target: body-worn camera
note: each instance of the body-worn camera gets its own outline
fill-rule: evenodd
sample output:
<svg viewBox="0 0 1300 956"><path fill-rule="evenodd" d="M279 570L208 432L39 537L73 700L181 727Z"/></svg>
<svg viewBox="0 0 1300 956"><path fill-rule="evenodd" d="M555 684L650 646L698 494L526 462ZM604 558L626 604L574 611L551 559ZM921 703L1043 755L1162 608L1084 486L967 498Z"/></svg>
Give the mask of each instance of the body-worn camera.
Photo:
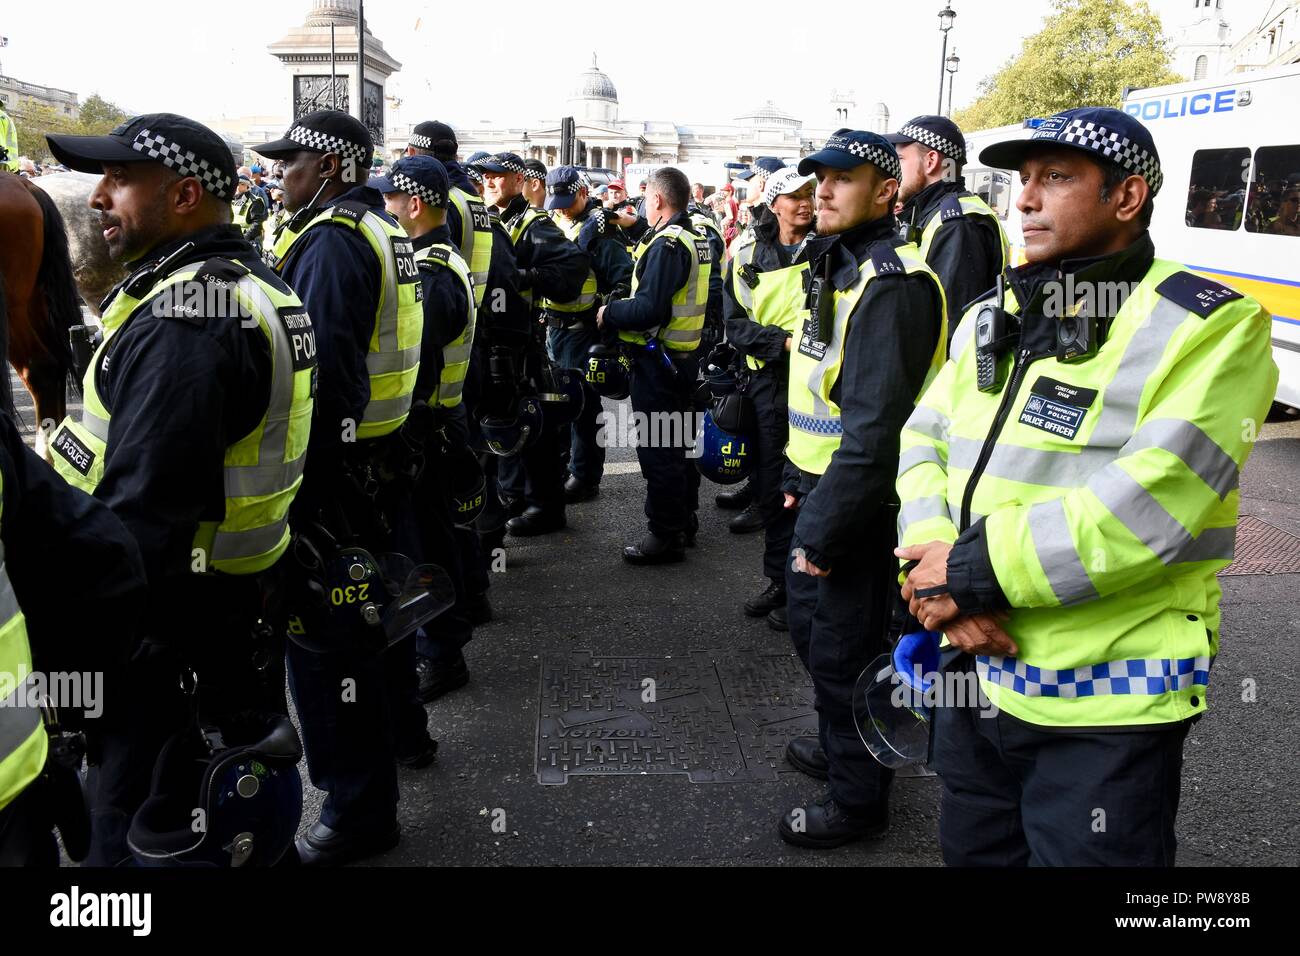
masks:
<svg viewBox="0 0 1300 956"><path fill-rule="evenodd" d="M1109 325L1108 321L1093 315L1082 314L1063 318L1057 325L1057 361L1064 363L1076 363L1086 361L1096 355L1105 341Z"/></svg>

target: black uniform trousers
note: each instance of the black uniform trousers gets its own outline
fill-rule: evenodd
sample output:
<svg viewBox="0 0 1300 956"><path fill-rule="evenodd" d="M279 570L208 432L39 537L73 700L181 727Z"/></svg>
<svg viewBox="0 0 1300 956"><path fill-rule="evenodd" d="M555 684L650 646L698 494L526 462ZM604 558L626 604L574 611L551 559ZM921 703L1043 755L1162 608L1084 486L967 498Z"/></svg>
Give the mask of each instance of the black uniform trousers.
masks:
<svg viewBox="0 0 1300 956"><path fill-rule="evenodd" d="M689 531L698 508L699 471L687 456L687 444L694 440L694 396L699 364L698 351L678 352L662 348L657 353L635 345L629 349L633 365L630 398L634 412L646 417L646 433L639 434L637 454L642 474L647 484L645 511L650 532L661 538ZM665 364L664 355L670 356L673 372Z"/></svg>
<svg viewBox="0 0 1300 956"><path fill-rule="evenodd" d="M813 681L820 742L828 759L830 792L837 803L849 811L872 812L887 799L894 772L876 763L859 736L853 716L853 691L859 676L872 660L884 653L889 601L889 565L896 562L892 555L893 530L882 528L874 541L865 541L859 551L835 562L828 577L818 578L793 571L793 558L787 566L788 614L791 639ZM799 548L797 536L791 544Z"/></svg>
<svg viewBox="0 0 1300 956"><path fill-rule="evenodd" d="M562 459L567 453L569 471L578 481L589 487L598 486L602 480L606 454L598 440L600 417L603 408L601 396L584 379L583 386L585 398L583 412L573 424L564 426L560 438ZM585 377L588 350L599 341L592 328L583 327L574 329L552 328L548 336L548 350L553 362L560 367L578 370Z"/></svg>
<svg viewBox="0 0 1300 956"><path fill-rule="evenodd" d="M326 794L320 813L320 821L335 830L353 833L385 832L395 824L398 799L396 754L414 752L427 736L427 714L418 698L414 637L407 637L382 652L350 649L318 654L291 642L288 655L289 686L301 721L303 743L311 781ZM394 507L392 518L393 534L377 548L405 553L419 563L423 560L410 501L403 507Z"/></svg>
<svg viewBox="0 0 1300 956"><path fill-rule="evenodd" d="M1173 866L1176 852L1175 821L1179 799L1183 746L1190 724L1185 722L1145 731L1079 732L1040 728L994 709L973 705L934 708L931 766L942 780L940 840L946 864L961 866ZM947 672L969 674L974 660L964 654Z"/></svg>
<svg viewBox="0 0 1300 956"><path fill-rule="evenodd" d="M104 717L88 730L94 760L88 763L87 788L91 811L91 844L85 866L117 866L132 858L125 839L132 817L149 794L154 765L166 741L192 724L194 701L180 690L182 675L192 669L198 677L197 704L201 720L230 731L230 721L246 710L287 714L281 638L275 637L268 648L256 645L253 629L262 609L260 577L213 574L209 576L190 575L154 592L170 590L171 613L152 610L151 621L172 618L175 626L166 634L159 632L138 643L124 673L124 685L106 703Z"/></svg>
<svg viewBox="0 0 1300 956"><path fill-rule="evenodd" d="M417 654L434 659L454 658L473 635L469 619L462 547L452 516L451 491L448 472L440 467L440 456L431 451L414 499L415 526L421 542L423 561L438 565L446 571L454 586L456 604L422 627L415 640Z"/></svg>
<svg viewBox="0 0 1300 956"><path fill-rule="evenodd" d="M762 369L752 373L747 392L754 404L758 422L758 434L754 436L756 464L751 480L755 503L763 520L764 534L764 575L775 583L784 583L797 512L785 508L782 484L786 460L784 452L788 439L788 391L789 361L770 362Z"/></svg>

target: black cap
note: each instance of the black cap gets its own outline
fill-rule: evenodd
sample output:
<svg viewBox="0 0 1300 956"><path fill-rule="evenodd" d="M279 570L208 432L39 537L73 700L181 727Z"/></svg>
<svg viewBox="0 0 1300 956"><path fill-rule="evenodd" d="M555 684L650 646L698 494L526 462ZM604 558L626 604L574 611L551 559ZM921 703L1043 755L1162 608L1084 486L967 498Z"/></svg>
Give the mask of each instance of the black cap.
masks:
<svg viewBox="0 0 1300 956"><path fill-rule="evenodd" d="M1041 122L1028 139L1018 139L991 145L981 152L979 161L988 166L1004 169L1019 169L1027 156L1045 147L1068 147L1086 152L1098 159L1114 163L1131 174L1141 176L1148 184L1152 197L1158 193L1163 183L1160 159L1150 131L1133 116L1112 108L1084 107L1061 112Z"/></svg>
<svg viewBox="0 0 1300 956"><path fill-rule="evenodd" d="M320 110L305 115L296 120L281 139L253 148L254 153L273 159L285 158L304 150L311 150L323 153L333 152L352 159L369 167L374 150L371 134L361 122L348 114L334 110Z"/></svg>
<svg viewBox="0 0 1300 956"><path fill-rule="evenodd" d="M785 168L786 164L778 157L768 156L760 156L750 165L749 169L735 178L746 181L757 175L769 175Z"/></svg>
<svg viewBox="0 0 1300 956"><path fill-rule="evenodd" d="M838 169L852 169L867 163L874 165L889 178L901 179L901 167L894 145L880 135L872 132L842 128L829 138L823 149L802 159L797 167L800 174L805 175L815 172L817 166L827 166Z"/></svg>
<svg viewBox="0 0 1300 956"><path fill-rule="evenodd" d="M546 210L568 209L572 207L578 193L588 184L583 175L575 166L561 166L551 171L546 177L547 197L545 203Z"/></svg>
<svg viewBox="0 0 1300 956"><path fill-rule="evenodd" d="M918 143L951 159L960 165L966 163L965 139L961 130L950 118L934 115L924 115L913 118L901 127L897 133L886 135L886 139L896 146Z"/></svg>
<svg viewBox="0 0 1300 956"><path fill-rule="evenodd" d="M452 127L439 121L427 121L414 126L410 136L409 145L421 149L437 150L440 146L453 152L458 148L458 144L456 134Z"/></svg>
<svg viewBox="0 0 1300 956"><path fill-rule="evenodd" d="M401 192L418 198L435 208L445 208L449 197L450 187L448 174L444 165L434 157L422 155L401 158L395 163L387 175L371 179L368 185L385 195L396 192Z"/></svg>
<svg viewBox="0 0 1300 956"><path fill-rule="evenodd" d="M474 164L481 171L499 174L514 173L526 173L526 168L524 162L517 154L510 152L502 152L478 161Z"/></svg>
<svg viewBox="0 0 1300 956"><path fill-rule="evenodd" d="M58 161L72 170L100 174L105 163L145 162L152 161L163 164L181 176L198 178L208 192L222 200L231 200L236 180L236 165L229 147L224 140L209 128L188 118L169 113L136 116L102 136L46 135L51 152Z"/></svg>
<svg viewBox="0 0 1300 956"><path fill-rule="evenodd" d="M528 159L523 162L525 178L545 181L547 174L547 168L541 161L534 159Z"/></svg>

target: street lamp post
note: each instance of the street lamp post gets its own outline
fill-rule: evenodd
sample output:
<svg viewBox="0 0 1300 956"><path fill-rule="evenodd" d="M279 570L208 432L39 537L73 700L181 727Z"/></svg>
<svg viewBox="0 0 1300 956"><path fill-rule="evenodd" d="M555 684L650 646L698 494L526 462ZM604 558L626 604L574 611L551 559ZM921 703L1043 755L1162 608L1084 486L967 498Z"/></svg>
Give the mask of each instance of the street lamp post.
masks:
<svg viewBox="0 0 1300 956"><path fill-rule="evenodd" d="M953 107L953 84L959 65L960 59L954 46L953 54L946 58L946 67L948 75L948 111L946 115L952 117Z"/></svg>
<svg viewBox="0 0 1300 956"><path fill-rule="evenodd" d="M952 27L957 13L951 9L950 3L946 2L944 8L938 14L940 25L940 29L943 35L943 44L941 58L941 70L937 113L943 114L944 78L948 56L947 52L948 34Z"/></svg>

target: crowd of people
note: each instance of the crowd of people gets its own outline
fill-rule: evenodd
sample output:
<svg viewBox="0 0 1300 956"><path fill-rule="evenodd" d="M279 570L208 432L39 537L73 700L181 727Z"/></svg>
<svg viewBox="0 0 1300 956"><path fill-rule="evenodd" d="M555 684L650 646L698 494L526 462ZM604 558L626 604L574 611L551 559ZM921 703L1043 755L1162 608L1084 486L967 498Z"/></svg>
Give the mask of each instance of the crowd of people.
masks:
<svg viewBox="0 0 1300 956"><path fill-rule="evenodd" d="M736 609L786 631L814 686L819 733L789 743L789 763L828 786L824 795L777 816L782 840L821 850L886 832L893 772L864 746L854 698L857 679L880 652L919 682L969 675L988 699L947 700L934 708L931 762L944 784L940 840L949 863L1172 864L1183 738L1202 713L1219 622L1216 572L1231 560L1238 474L1250 449L1240 422L1264 419L1276 382L1264 310L1253 300L1157 257L1147 227L1163 175L1149 131L1116 109L1080 108L1050 118L1030 138L989 146L982 163L1019 172L1027 263L1013 267L998 215L964 187L964 134L945 116L918 116L888 136L845 128L793 166L768 156L711 195L672 166L651 171L636 191L508 152L460 157L455 129L439 121L415 125L404 157L372 174L373 138L359 120L329 109L305 114L239 170L214 132L174 113L139 116L106 137L49 136L51 152L65 167L103 175L91 198L111 253L131 272L105 304L102 341L83 377L85 410L52 438L52 472L6 431L3 453L5 556L13 578L6 635L23 628L25 554L63 542L63 524L34 529L11 522L10 494L44 501L53 520L73 513L117 559L75 582L78 603L98 608L97 658L126 689L89 733L90 864L338 865L384 853L400 840L398 767L424 768L437 756L424 705L468 683L464 646L491 616L491 568L510 540L555 534L602 489L605 451L596 419L605 401L629 399L638 414L705 422L701 440L748 446L750 483L719 494L717 504L740 511L732 530L764 532L763 588ZM720 467L715 448L691 449L694 428L680 442L637 442L647 528L621 555L636 568L685 561L698 536L701 474ZM45 766L48 732L1 711L0 785L0 859L41 864L57 860L52 825L68 836ZM1081 297L1091 282L1128 282L1135 290L1102 314L1054 306L1065 278ZM300 755L324 795L319 818L298 838ZM56 637L35 627L11 641L38 668ZM1097 806L1113 808L1101 836L1092 824ZM287 719L286 673L302 736ZM206 823L191 826L201 782Z"/></svg>

